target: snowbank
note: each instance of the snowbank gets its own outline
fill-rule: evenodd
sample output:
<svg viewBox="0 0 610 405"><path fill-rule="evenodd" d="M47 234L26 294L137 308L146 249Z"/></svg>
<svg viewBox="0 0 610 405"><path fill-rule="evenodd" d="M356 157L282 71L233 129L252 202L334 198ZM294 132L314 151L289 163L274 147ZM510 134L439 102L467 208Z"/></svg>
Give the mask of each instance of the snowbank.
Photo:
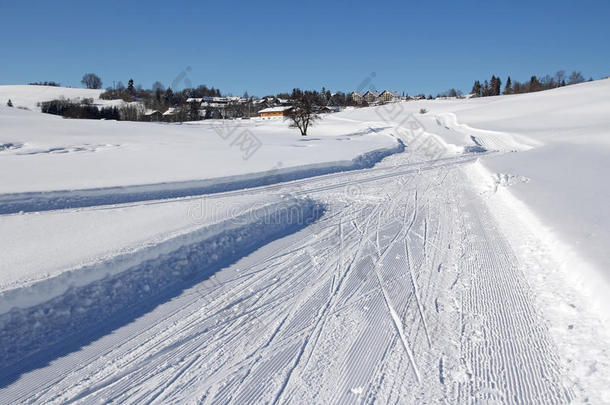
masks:
<svg viewBox="0 0 610 405"><path fill-rule="evenodd" d="M0 214L51 210L162 199L217 193L262 186L332 173L373 167L378 162L387 156L404 151L404 144L399 140L393 147L379 149L364 153L351 160L345 161L334 161L293 167L272 169L268 171L202 180L92 189L21 193L9 194L0 194Z"/></svg>
<svg viewBox="0 0 610 405"><path fill-rule="evenodd" d="M144 301L154 300L175 290L179 290L207 278L218 269L272 240L305 227L323 214L324 208L310 199L286 198L282 201L248 212L230 220L207 226L191 233L180 235L153 246L145 247L138 251L115 257L108 261L80 268L25 286L0 293L0 363L4 367L44 347L69 339L69 335L81 332Z"/></svg>

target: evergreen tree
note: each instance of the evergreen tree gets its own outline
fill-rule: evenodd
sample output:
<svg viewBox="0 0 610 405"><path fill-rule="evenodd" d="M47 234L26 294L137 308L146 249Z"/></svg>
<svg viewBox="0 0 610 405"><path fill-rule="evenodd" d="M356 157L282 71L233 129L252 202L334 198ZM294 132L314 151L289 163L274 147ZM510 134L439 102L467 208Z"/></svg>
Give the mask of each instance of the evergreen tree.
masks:
<svg viewBox="0 0 610 405"><path fill-rule="evenodd" d="M533 77L532 75L530 80L529 91L532 92L533 92L541 90L540 82L539 81L535 75Z"/></svg>
<svg viewBox="0 0 610 405"><path fill-rule="evenodd" d="M11 100L9 99L7 103L8 108L9 107L13 107L13 104Z"/></svg>
<svg viewBox="0 0 610 405"><path fill-rule="evenodd" d="M512 92L512 85L510 75L509 77L508 75L507 80L503 93L504 94L511 94Z"/></svg>
<svg viewBox="0 0 610 405"><path fill-rule="evenodd" d="M482 87L482 95L483 97L491 95L490 94L490 86L488 81L486 79Z"/></svg>
<svg viewBox="0 0 610 405"><path fill-rule="evenodd" d="M128 90L129 94L133 95L135 94L135 90L134 83L133 79L130 79L128 83L127 92Z"/></svg>
<svg viewBox="0 0 610 405"><path fill-rule="evenodd" d="M476 97L480 97L482 89L481 84L478 80L476 80L471 91L472 94Z"/></svg>
<svg viewBox="0 0 610 405"><path fill-rule="evenodd" d="M167 89L164 96L164 101L168 104L172 105L173 103L173 92L171 88L172 87L168 88Z"/></svg>

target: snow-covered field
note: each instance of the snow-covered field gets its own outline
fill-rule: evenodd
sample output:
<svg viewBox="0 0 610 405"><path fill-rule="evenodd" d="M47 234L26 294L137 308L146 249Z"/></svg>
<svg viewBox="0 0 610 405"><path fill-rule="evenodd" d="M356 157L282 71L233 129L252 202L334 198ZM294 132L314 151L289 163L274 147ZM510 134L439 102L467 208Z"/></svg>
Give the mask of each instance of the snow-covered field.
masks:
<svg viewBox="0 0 610 405"><path fill-rule="evenodd" d="M610 402L610 335L605 323L608 304L610 226L607 159L610 149L610 80L606 80L532 94L475 99L422 101L351 110L327 116L303 139L283 121L236 120L172 124L71 120L0 106L0 385L0 403L124 402L129 403L361 403L525 403ZM1 100L11 91L14 105L37 105L30 86L0 86Z"/></svg>

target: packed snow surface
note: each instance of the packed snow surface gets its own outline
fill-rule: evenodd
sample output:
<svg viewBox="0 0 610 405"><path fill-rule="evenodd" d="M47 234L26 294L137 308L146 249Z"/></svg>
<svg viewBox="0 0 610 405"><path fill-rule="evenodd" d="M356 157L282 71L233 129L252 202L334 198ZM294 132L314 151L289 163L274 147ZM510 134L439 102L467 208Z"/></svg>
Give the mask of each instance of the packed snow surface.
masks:
<svg viewBox="0 0 610 405"><path fill-rule="evenodd" d="M67 120L0 106L0 246L0 395L0 403L186 403L610 403L610 335L606 325L609 258L608 174L610 81L606 80L532 94L475 99L404 102L328 115L304 138L282 121L241 120L170 124ZM24 104L36 102L21 85ZM246 140L261 141L255 151ZM2 97L10 86L0 86Z"/></svg>

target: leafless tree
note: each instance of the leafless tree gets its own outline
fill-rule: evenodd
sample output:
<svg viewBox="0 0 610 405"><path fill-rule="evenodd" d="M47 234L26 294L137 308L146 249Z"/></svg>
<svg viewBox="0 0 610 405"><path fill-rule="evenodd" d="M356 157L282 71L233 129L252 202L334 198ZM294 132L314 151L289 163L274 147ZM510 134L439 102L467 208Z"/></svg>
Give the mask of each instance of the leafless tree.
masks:
<svg viewBox="0 0 610 405"><path fill-rule="evenodd" d="M82 78L81 83L85 85L88 89L100 89L102 86L102 82L100 78L96 75L92 73L86 73Z"/></svg>
<svg viewBox="0 0 610 405"><path fill-rule="evenodd" d="M565 80L566 76L565 72L564 70L560 70L556 72L555 77L556 85L559 86L560 86L563 81Z"/></svg>
<svg viewBox="0 0 610 405"><path fill-rule="evenodd" d="M568 84L576 84L584 82L585 80L581 72L574 71L570 74Z"/></svg>
<svg viewBox="0 0 610 405"><path fill-rule="evenodd" d="M302 94L299 98L293 100L293 107L288 118L291 122L289 127L294 128L298 128L300 131L302 136L306 136L309 128L314 122L320 118L318 114L319 108L314 103L311 96L310 98L308 94Z"/></svg>

